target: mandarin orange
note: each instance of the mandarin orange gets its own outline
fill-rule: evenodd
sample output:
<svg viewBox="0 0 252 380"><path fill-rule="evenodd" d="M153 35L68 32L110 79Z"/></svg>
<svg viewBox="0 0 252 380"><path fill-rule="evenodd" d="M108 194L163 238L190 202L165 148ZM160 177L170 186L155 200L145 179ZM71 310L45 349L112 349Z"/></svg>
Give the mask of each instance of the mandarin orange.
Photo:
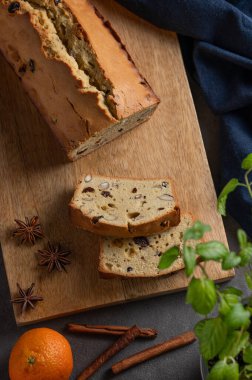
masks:
<svg viewBox="0 0 252 380"><path fill-rule="evenodd" d="M9 375L11 380L69 380L73 367L73 360L72 351L69 343L64 336L53 330L48 328L35 328L37 329L32 329L22 335L18 340L12 350L9 361Z"/></svg>

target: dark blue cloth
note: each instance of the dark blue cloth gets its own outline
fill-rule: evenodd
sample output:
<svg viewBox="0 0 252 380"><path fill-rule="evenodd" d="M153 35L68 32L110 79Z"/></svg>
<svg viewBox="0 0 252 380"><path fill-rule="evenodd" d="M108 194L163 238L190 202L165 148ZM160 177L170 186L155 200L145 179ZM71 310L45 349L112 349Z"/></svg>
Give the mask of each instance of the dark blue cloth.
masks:
<svg viewBox="0 0 252 380"><path fill-rule="evenodd" d="M248 153L252 153L252 0L117 0L125 7L159 27L174 31L179 33L183 54L188 71L198 82L210 107L221 118L221 135L222 141L220 154L222 159L221 182L219 189L229 180L234 177L243 180L243 172L240 165L242 160ZM228 210L248 233L252 236L252 202L245 188L241 188L231 195L228 202Z"/></svg>

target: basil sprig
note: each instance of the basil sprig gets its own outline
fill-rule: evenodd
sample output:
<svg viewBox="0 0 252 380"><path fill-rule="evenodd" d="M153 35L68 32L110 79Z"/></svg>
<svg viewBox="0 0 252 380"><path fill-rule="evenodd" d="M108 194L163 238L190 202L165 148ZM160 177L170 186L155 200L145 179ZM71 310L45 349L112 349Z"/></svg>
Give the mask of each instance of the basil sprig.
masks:
<svg viewBox="0 0 252 380"><path fill-rule="evenodd" d="M252 319L252 294L244 301L242 291L233 287L221 288L212 281L207 272L207 261L213 261L218 262L223 270L228 270L241 267L247 267L245 274L245 279L249 290L252 290L252 272L248 267L252 260L252 243L248 241L247 233L239 228L237 232L237 238L239 246L238 252L230 251L222 242L214 241L202 241L206 233L211 231L211 227L197 220L193 225L184 232L182 253L178 247L171 247L161 257L158 268L162 270L171 266L177 258L181 255L184 261L185 273L188 278L188 287L186 297L186 303L190 304L195 311L205 317L195 325L195 332L199 342L201 354L206 361L214 360L207 380L252 380L252 337L250 324ZM252 171L252 153L242 160L241 168L245 170L244 183L235 178L231 179L223 189L218 198L217 209L221 215L226 215L226 206L229 195L238 188L244 188L252 199L252 183L249 178ZM214 318L210 313L215 313Z"/></svg>

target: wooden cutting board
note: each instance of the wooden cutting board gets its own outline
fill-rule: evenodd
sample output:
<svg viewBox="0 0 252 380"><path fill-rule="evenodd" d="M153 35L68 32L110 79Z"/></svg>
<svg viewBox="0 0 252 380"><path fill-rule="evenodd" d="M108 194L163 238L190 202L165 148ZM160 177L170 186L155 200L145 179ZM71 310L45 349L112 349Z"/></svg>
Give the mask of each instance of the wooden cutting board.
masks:
<svg viewBox="0 0 252 380"><path fill-rule="evenodd" d="M70 223L68 216L68 205L79 177L83 172L147 178L169 176L174 179L182 210L191 212L204 222L209 223L214 229L208 237L226 242L226 237L221 219L216 212L216 197L195 111L182 60L178 41L175 34L159 30L134 16L111 0L103 1L96 0L96 5L111 22L119 33L140 70L148 80L162 101L159 108L149 122L138 127L86 157L74 163L67 162L64 154L48 127L23 90L21 84L2 56L0 56L0 134L0 159L1 179L0 184L1 218L1 241L4 260L11 296L15 296L17 291L16 282L20 283L22 287L29 287L33 281L36 285L36 293L44 296L44 301L39 303L36 309L20 315L20 305L13 305L17 324L25 324L89 309L142 298L159 295L184 289L187 284L184 274L180 272L166 278L139 280L100 280L97 272L98 252L98 238L90 233L78 230ZM31 247L18 245L12 237L14 218L22 219L38 214L47 237L51 242L59 242L72 250L72 262L67 274L56 272L48 274L45 267L38 267L36 251L46 245L46 239ZM207 268L213 279L220 280L230 278L234 272L222 272L217 264L212 263ZM112 56L110 64L114 64Z"/></svg>

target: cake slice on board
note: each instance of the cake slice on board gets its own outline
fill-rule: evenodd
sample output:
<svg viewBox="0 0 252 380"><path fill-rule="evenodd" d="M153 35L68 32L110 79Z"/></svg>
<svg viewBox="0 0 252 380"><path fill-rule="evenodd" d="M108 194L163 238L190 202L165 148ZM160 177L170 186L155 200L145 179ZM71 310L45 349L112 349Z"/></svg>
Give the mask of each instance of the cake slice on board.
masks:
<svg viewBox="0 0 252 380"><path fill-rule="evenodd" d="M183 246L183 235L186 229L192 226L194 218L189 214L181 215L181 221L179 225L171 228L164 232L155 234L148 237L139 237L123 239L107 237L101 239L100 247L99 270L101 277L106 278L125 277L123 278L159 277L182 269L184 266L182 257L180 257L167 269L161 271L158 267L161 255L173 246L179 247L180 252L182 252Z"/></svg>
<svg viewBox="0 0 252 380"><path fill-rule="evenodd" d="M130 179L114 177L106 177L88 174L83 177L78 185L70 205L70 215L74 224L79 227L99 235L121 237L147 236L157 232L159 233L179 224L180 220L180 210L177 203L171 180L167 178L151 179Z"/></svg>

